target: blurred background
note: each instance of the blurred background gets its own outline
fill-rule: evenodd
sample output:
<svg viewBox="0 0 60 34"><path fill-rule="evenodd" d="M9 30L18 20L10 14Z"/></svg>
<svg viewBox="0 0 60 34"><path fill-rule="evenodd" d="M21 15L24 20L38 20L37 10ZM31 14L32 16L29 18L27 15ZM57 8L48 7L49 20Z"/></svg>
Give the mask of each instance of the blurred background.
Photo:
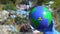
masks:
<svg viewBox="0 0 60 34"><path fill-rule="evenodd" d="M31 9L32 8L38 5L46 6L51 12L55 23L54 25L56 29L56 30L60 32L60 26L59 28L60 24L60 0L0 0L0 28L1 32L3 32L5 31L3 31L5 27L6 31L5 32L7 31L11 32L11 30L13 34L13 31L22 32L32 32L32 28L31 30L29 22L28 16L29 18L29 13ZM10 32L9 34L11 34ZM25 27L25 28L24 29L24 27ZM6 33L6 34L7 34L8 33Z"/></svg>

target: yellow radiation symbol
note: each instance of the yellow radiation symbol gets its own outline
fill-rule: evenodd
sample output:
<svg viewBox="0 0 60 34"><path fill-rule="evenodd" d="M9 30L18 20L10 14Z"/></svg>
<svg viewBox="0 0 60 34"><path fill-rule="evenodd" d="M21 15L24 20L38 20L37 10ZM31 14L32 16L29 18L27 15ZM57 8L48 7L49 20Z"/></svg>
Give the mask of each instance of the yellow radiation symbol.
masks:
<svg viewBox="0 0 60 34"><path fill-rule="evenodd" d="M37 19L40 21L43 19L40 17Z"/></svg>

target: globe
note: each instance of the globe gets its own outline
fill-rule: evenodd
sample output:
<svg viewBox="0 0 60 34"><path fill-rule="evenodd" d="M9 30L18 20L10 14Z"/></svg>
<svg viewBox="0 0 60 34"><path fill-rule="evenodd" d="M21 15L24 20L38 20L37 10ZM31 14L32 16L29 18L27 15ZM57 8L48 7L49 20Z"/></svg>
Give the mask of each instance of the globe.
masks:
<svg viewBox="0 0 60 34"><path fill-rule="evenodd" d="M36 6L38 7L34 7L30 12L29 15L30 23L32 26L33 27L38 30L45 29L43 28L48 28L50 25L52 20L52 16L50 11L47 7L41 6Z"/></svg>

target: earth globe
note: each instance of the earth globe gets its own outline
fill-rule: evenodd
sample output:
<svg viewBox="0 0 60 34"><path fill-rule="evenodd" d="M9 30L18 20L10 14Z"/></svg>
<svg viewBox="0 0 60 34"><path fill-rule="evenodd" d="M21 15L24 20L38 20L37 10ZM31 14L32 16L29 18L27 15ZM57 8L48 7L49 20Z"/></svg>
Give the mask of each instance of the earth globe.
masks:
<svg viewBox="0 0 60 34"><path fill-rule="evenodd" d="M31 26L38 30L43 30L41 29L48 28L49 27L52 21L52 15L50 11L47 7L43 6L39 6L32 8L32 9L29 14L29 17Z"/></svg>

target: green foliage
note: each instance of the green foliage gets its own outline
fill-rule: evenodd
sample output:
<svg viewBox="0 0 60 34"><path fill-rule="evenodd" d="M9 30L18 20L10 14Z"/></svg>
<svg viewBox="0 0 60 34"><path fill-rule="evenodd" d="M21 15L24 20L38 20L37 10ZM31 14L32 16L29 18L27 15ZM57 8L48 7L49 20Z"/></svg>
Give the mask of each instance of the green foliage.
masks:
<svg viewBox="0 0 60 34"><path fill-rule="evenodd" d="M12 3L8 3L10 4L7 4L1 9L6 10L16 10L16 6Z"/></svg>
<svg viewBox="0 0 60 34"><path fill-rule="evenodd" d="M60 8L60 0L54 0L54 3L50 6L53 8Z"/></svg>
<svg viewBox="0 0 60 34"><path fill-rule="evenodd" d="M1 3L3 4L7 4L11 2L14 3L17 1L15 0L0 0Z"/></svg>
<svg viewBox="0 0 60 34"><path fill-rule="evenodd" d="M47 3L51 0L43 0L43 4Z"/></svg>
<svg viewBox="0 0 60 34"><path fill-rule="evenodd" d="M8 3L7 0L0 0L1 5L2 4L4 4Z"/></svg>
<svg viewBox="0 0 60 34"><path fill-rule="evenodd" d="M26 19L24 18L22 18L18 16L15 18L15 23L22 24L22 23L26 23Z"/></svg>
<svg viewBox="0 0 60 34"><path fill-rule="evenodd" d="M49 2L51 0L36 0L37 4L40 5L44 4Z"/></svg>

